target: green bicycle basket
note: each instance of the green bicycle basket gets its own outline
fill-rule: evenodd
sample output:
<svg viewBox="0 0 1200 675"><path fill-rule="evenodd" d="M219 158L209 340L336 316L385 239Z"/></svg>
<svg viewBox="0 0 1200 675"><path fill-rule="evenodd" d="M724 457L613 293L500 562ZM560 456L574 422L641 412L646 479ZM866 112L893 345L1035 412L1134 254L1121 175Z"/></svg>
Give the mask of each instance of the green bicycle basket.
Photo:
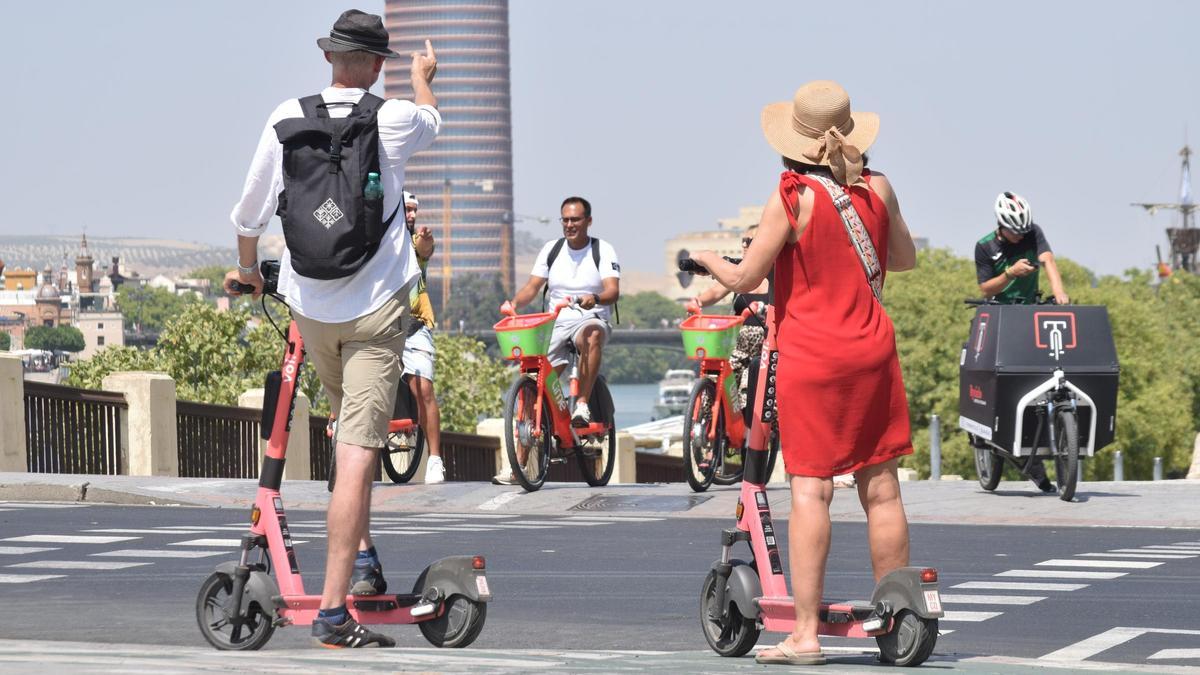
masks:
<svg viewBox="0 0 1200 675"><path fill-rule="evenodd" d="M707 358L728 359L736 344L738 333L743 321L742 316L726 315L692 315L683 321L680 325L685 351L689 359L699 360Z"/></svg>
<svg viewBox="0 0 1200 675"><path fill-rule="evenodd" d="M494 326L502 357L513 360L528 356L538 356L548 354L555 318L554 313L538 313L504 318Z"/></svg>

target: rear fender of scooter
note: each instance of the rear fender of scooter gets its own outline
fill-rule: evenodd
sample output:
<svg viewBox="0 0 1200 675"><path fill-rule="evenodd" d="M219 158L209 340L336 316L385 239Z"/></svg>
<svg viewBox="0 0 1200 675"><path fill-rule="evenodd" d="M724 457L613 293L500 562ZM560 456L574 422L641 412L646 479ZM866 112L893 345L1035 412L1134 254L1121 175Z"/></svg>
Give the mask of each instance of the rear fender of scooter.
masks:
<svg viewBox="0 0 1200 675"><path fill-rule="evenodd" d="M250 602L256 602L266 612L273 614L275 610L283 609L285 606L277 584L272 576L268 572L257 570L251 570L242 598L241 612L245 612L248 608ZM231 579L235 577L238 564L232 560L218 565L214 571L225 574Z"/></svg>
<svg viewBox="0 0 1200 675"><path fill-rule="evenodd" d="M443 600L454 595L461 595L472 601L481 602L489 602L492 598L486 577L486 570L473 567L476 556L450 556L433 562L421 572L413 587L413 594L424 595L426 589L433 588L438 591L439 599Z"/></svg>
<svg viewBox="0 0 1200 675"><path fill-rule="evenodd" d="M922 567L904 567L893 571L884 577L876 586L870 602L874 606L881 602L886 602L894 615L904 609L909 609L922 618L929 619L942 617L944 613L942 610L936 582L926 583L921 580ZM936 601L938 605L931 607L931 601Z"/></svg>
<svg viewBox="0 0 1200 675"><path fill-rule="evenodd" d="M759 611L754 601L762 595L761 583L755 568L744 560L734 559L730 561L732 567L727 586L726 602L735 604L742 616L746 618L758 618ZM713 570L717 568L719 562L713 564Z"/></svg>

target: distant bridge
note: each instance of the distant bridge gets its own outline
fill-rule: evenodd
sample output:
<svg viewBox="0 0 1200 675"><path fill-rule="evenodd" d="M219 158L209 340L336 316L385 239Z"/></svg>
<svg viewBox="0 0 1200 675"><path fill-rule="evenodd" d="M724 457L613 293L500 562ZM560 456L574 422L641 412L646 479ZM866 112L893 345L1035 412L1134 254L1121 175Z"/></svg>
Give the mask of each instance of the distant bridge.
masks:
<svg viewBox="0 0 1200 675"><path fill-rule="evenodd" d="M608 344L639 345L658 345L675 347L682 350L682 342L678 328L659 329L623 328L619 326L614 327ZM496 345L495 330L468 330L457 333L475 338L489 345Z"/></svg>

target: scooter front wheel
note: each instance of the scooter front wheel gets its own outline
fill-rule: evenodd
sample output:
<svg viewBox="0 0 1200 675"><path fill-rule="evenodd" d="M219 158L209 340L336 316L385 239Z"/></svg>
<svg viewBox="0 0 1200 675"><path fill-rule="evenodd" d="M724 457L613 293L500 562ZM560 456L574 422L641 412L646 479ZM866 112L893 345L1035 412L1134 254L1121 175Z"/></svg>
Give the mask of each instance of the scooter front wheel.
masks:
<svg viewBox="0 0 1200 675"><path fill-rule="evenodd" d="M728 582L711 569L705 579L701 596L700 620L705 639L716 654L726 657L740 657L749 652L757 642L760 632L754 618L743 617L735 604L726 596L726 607L716 607L717 584Z"/></svg>
<svg viewBox="0 0 1200 675"><path fill-rule="evenodd" d="M486 603L474 601L461 595L453 595L444 602L441 615L433 619L418 623L418 627L428 642L437 647L460 648L470 645L480 634L486 619L487 607Z"/></svg>
<svg viewBox="0 0 1200 675"><path fill-rule="evenodd" d="M893 626L891 631L876 638L880 651L880 657L883 662L901 666L917 666L923 663L932 653L938 637L938 620L934 618L922 618L910 610L906 609L901 611L895 616Z"/></svg>
<svg viewBox="0 0 1200 675"><path fill-rule="evenodd" d="M232 598L233 578L221 572L214 572L203 583L196 601L196 617L202 635L212 646L220 650L259 650L271 637L275 629L271 619L255 602L250 602L245 616L236 616L239 603Z"/></svg>

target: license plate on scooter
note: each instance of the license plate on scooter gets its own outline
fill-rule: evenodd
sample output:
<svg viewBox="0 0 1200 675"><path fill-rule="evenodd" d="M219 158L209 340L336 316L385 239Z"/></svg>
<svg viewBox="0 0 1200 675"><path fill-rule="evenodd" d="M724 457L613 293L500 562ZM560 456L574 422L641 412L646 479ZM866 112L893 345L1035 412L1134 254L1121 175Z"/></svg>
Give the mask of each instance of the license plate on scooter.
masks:
<svg viewBox="0 0 1200 675"><path fill-rule="evenodd" d="M938 590L926 590L924 593L924 598L928 611L934 613L942 612L942 607L939 592Z"/></svg>
<svg viewBox="0 0 1200 675"><path fill-rule="evenodd" d="M481 576L476 576L476 581L477 591L480 596L491 596L487 580L485 576L479 575Z"/></svg>

